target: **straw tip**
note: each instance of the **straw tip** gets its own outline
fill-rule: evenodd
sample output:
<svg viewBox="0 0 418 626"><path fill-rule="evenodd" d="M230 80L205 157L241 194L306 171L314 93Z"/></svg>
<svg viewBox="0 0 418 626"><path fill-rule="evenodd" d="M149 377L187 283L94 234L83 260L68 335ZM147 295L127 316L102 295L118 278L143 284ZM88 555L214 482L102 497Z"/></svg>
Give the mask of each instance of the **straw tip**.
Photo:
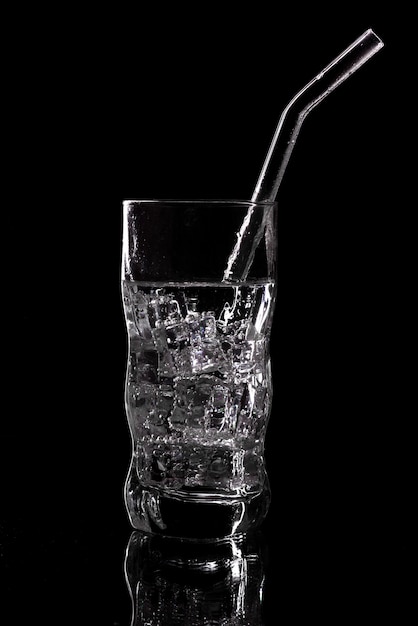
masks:
<svg viewBox="0 0 418 626"><path fill-rule="evenodd" d="M384 43L380 37L374 32L372 28L368 28L363 35L363 37L366 37L374 39L375 45L377 49L383 48L384 44Z"/></svg>

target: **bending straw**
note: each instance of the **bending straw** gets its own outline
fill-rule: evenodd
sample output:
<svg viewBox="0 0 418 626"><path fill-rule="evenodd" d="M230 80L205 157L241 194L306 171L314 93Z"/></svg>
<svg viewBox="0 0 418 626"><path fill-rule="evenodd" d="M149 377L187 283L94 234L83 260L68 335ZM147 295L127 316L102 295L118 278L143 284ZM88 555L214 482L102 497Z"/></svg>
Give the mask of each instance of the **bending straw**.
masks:
<svg viewBox="0 0 418 626"><path fill-rule="evenodd" d="M260 202L273 203L275 199L301 127L308 114L328 95L385 45L372 30L368 29L293 97L282 113L268 151L251 199L252 203ZM239 232L235 246L228 260L223 279L225 281L240 281L245 280L254 257L255 251L264 232L268 211L257 211L250 205Z"/></svg>

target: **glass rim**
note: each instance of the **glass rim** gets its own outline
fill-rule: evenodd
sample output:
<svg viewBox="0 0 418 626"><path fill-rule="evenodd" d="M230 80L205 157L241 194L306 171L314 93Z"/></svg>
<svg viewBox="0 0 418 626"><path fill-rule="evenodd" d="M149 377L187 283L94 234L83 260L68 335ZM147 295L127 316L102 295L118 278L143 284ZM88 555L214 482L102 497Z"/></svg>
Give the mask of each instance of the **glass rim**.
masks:
<svg viewBox="0 0 418 626"><path fill-rule="evenodd" d="M169 199L171 198L163 199L145 199L134 198L130 199L124 199L121 204L126 205L138 203L149 204L162 204L167 203L180 205L181 204L192 204L194 205L211 204L236 205L248 207L249 206L272 206L277 205L276 201L263 200L259 201L228 199Z"/></svg>

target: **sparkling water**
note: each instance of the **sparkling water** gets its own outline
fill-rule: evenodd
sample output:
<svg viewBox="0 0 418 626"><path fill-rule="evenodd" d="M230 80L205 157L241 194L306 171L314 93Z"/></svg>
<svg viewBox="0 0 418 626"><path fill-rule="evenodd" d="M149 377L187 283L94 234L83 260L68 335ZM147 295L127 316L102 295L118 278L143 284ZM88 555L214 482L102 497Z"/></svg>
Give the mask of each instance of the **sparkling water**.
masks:
<svg viewBox="0 0 418 626"><path fill-rule="evenodd" d="M151 284L125 281L123 285L124 306L129 338L129 359L126 383L126 406L133 442L133 459L131 471L137 484L186 498L221 498L249 496L261 492L266 478L263 455L263 445L272 395L269 352L268 348L275 289L272 282L243 283L233 286L222 283L189 283Z"/></svg>

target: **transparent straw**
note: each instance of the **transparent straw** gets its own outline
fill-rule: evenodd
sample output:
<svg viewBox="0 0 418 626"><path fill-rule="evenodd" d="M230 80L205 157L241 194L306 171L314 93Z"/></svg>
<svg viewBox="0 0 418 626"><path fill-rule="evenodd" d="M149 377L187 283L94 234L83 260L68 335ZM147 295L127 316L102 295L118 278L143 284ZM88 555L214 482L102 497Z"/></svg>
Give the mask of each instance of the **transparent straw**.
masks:
<svg viewBox="0 0 418 626"><path fill-rule="evenodd" d="M301 127L308 114L329 94L383 47L383 41L369 28L296 94L283 111L280 118L251 199L252 202L274 202ZM254 211L254 207L250 206L238 233L235 246L228 260L223 279L225 281L245 280L264 231L267 211Z"/></svg>

